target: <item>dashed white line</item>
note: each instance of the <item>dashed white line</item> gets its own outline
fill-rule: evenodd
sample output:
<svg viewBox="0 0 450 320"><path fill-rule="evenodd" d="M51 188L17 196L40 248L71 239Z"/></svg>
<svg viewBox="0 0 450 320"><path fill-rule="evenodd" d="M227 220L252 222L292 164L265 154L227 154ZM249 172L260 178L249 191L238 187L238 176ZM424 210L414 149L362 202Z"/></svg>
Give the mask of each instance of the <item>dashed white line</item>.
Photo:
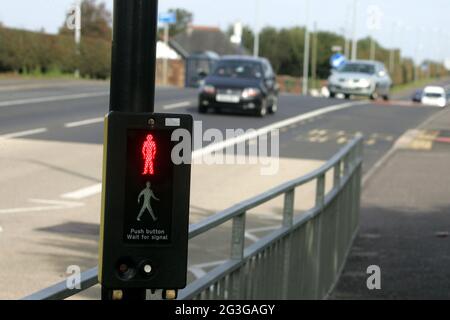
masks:
<svg viewBox="0 0 450 320"><path fill-rule="evenodd" d="M206 263L193 265L188 268L188 269L197 279L202 277L208 273L203 269L218 266L226 262L227 261L223 260L221 261L217 261Z"/></svg>
<svg viewBox="0 0 450 320"><path fill-rule="evenodd" d="M324 114L339 110L341 110L355 106L367 104L364 100L363 102L353 102L340 104L327 107L291 118L281 121L246 134L211 145L193 152L193 159L198 158L210 153L224 149L227 147L235 145L249 140L257 138L262 135L269 133L273 130L292 125L292 124ZM67 199L80 200L101 193L102 186L100 183L92 186L61 195L61 197ZM279 216L274 217L276 219L281 219Z"/></svg>
<svg viewBox="0 0 450 320"><path fill-rule="evenodd" d="M77 190L73 192L67 193L60 196L65 199L80 200L101 193L102 188L102 184L100 183L88 187Z"/></svg>
<svg viewBox="0 0 450 320"><path fill-rule="evenodd" d="M104 122L104 117L99 117L97 118L93 118L79 121L75 122L66 123L64 126L67 128L72 128L84 126L93 124L102 123Z"/></svg>
<svg viewBox="0 0 450 320"><path fill-rule="evenodd" d="M0 102L0 107L7 107L21 105L40 103L74 100L86 98L98 97L105 96L109 95L109 92L96 92L92 93L86 93L69 95L57 96L48 97L34 98L15 100L8 101L4 101Z"/></svg>
<svg viewBox="0 0 450 320"><path fill-rule="evenodd" d="M191 106L191 102L189 101L185 101L177 103L176 103L163 106L163 110L171 110L181 108L187 107Z"/></svg>
<svg viewBox="0 0 450 320"><path fill-rule="evenodd" d="M10 139L19 138L23 137L28 136L39 134L47 132L49 130L46 128L39 128L35 129L29 130L19 132L1 135L0 138L5 139Z"/></svg>
<svg viewBox="0 0 450 320"><path fill-rule="evenodd" d="M273 124L247 133L218 143L214 143L203 148L193 152L193 160L204 156L244 142L267 134L275 130L287 127L298 122L317 117L317 116L357 106L368 104L366 101L360 101L356 102L350 102L326 107L290 118L278 122Z"/></svg>
<svg viewBox="0 0 450 320"><path fill-rule="evenodd" d="M9 214L23 213L38 212L54 210L69 209L85 206L83 203L51 200L33 199L29 199L29 202L34 203L40 204L44 204L46 206L26 207L20 208L0 209L0 215Z"/></svg>

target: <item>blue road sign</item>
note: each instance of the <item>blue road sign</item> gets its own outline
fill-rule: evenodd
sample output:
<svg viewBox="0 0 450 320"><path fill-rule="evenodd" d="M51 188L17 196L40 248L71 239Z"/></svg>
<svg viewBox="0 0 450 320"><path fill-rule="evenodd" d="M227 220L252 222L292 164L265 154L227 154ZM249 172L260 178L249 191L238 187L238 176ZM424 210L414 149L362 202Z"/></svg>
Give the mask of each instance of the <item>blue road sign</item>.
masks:
<svg viewBox="0 0 450 320"><path fill-rule="evenodd" d="M160 23L169 24L175 24L177 21L176 14L172 12L166 12L168 13L163 13L159 14L159 21Z"/></svg>
<svg viewBox="0 0 450 320"><path fill-rule="evenodd" d="M346 58L343 54L339 53L335 53L330 59L330 64L332 68L338 68L345 64L347 59Z"/></svg>

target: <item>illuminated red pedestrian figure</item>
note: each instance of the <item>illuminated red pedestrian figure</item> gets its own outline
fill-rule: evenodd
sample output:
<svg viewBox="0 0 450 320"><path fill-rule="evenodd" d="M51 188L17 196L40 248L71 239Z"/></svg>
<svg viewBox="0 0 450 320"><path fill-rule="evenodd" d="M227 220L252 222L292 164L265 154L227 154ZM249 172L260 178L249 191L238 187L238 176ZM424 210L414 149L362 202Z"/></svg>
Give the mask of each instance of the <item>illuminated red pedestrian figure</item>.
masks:
<svg viewBox="0 0 450 320"><path fill-rule="evenodd" d="M153 175L154 173L154 162L157 150L156 144L154 140L153 141L153 136L149 134L143 144L142 150L142 154L144 159L144 166L143 175Z"/></svg>

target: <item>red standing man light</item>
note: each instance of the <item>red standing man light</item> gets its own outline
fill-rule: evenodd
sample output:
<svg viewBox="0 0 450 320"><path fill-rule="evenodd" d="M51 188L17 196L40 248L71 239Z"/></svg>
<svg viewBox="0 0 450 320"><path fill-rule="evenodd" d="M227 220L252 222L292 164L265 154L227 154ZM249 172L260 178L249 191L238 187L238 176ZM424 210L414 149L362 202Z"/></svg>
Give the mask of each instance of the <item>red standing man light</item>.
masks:
<svg viewBox="0 0 450 320"><path fill-rule="evenodd" d="M148 135L147 135L146 139L143 144L142 150L142 154L144 159L144 166L143 175L154 175L154 162L157 150L156 144L152 135L150 134Z"/></svg>

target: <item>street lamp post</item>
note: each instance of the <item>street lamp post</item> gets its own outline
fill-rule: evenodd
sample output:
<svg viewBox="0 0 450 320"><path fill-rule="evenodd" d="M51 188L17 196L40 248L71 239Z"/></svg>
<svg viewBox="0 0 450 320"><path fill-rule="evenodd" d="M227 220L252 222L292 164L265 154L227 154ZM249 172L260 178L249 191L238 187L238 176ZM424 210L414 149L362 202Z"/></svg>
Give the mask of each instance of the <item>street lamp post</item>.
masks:
<svg viewBox="0 0 450 320"><path fill-rule="evenodd" d="M75 28L74 32L75 36L76 55L78 60L79 60L80 54L81 32L81 1L79 0L75 2ZM80 77L79 63L77 63L77 67L75 71L75 77L78 78Z"/></svg>
<svg viewBox="0 0 450 320"><path fill-rule="evenodd" d="M352 47L352 54L351 58L352 60L356 60L358 55L358 51L357 34L357 11L359 3L358 0L354 0L353 7L353 24Z"/></svg>
<svg viewBox="0 0 450 320"><path fill-rule="evenodd" d="M255 5L255 36L254 47L254 51L253 53L255 57L258 57L259 56L260 36L260 29L259 31L260 25L259 27L260 21L260 0L256 0Z"/></svg>
<svg viewBox="0 0 450 320"><path fill-rule="evenodd" d="M308 90L309 70L309 64L310 56L309 58L310 46L310 36L308 28L309 20L309 0L306 0L305 12L306 14L305 35L304 51L303 72L303 94L306 95L308 94Z"/></svg>

